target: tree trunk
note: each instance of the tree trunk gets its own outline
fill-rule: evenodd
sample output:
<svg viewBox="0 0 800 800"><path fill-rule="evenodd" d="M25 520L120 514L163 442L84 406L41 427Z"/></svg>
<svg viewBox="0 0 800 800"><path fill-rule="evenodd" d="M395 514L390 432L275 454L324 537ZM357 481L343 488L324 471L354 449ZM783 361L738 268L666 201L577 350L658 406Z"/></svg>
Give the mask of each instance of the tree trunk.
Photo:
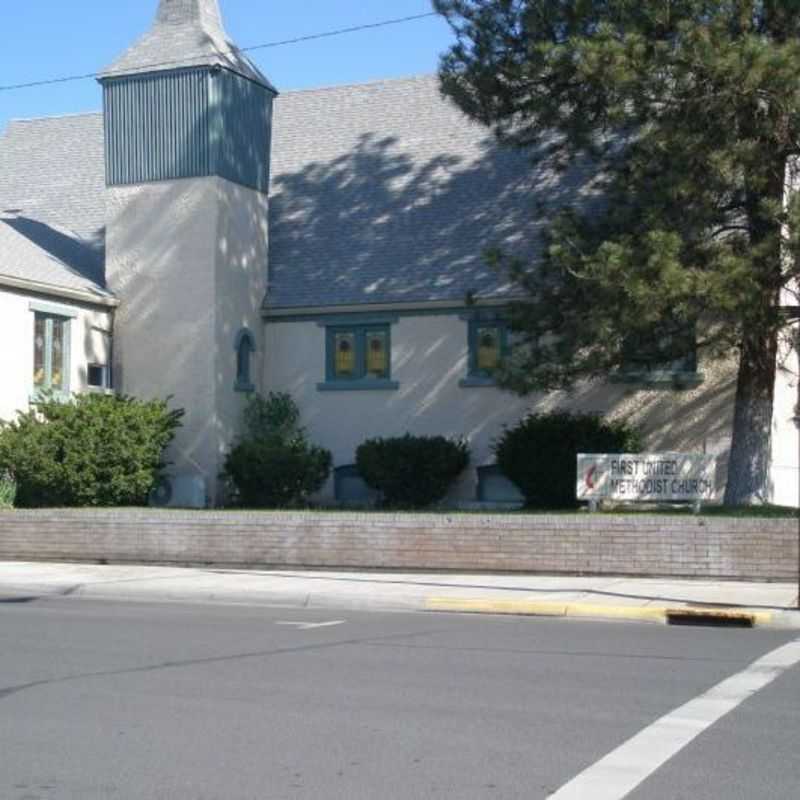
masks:
<svg viewBox="0 0 800 800"><path fill-rule="evenodd" d="M741 349L736 392L733 428L727 480L724 502L727 506L764 503L770 500L771 483L770 478L772 417L776 371L777 337L775 333L748 337L743 343Z"/></svg>

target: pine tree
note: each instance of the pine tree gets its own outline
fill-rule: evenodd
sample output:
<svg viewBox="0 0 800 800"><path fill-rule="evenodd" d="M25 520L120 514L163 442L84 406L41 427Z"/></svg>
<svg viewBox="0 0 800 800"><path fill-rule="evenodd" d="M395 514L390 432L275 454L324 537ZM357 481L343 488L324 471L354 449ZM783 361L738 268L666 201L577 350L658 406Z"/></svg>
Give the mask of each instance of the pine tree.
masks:
<svg viewBox="0 0 800 800"><path fill-rule="evenodd" d="M602 184L603 203L588 213L566 208L549 221L543 258L534 265L493 253L525 290L525 300L514 304L511 318L521 340L501 378L507 386L521 392L569 387L579 380L604 376L653 344L665 360L677 355L691 332L705 356L739 359L726 504L757 502L766 498L776 360L783 341L796 336L800 204L791 191L800 151L800 0L433 0L456 34L456 44L441 58L441 88L469 115L491 127L499 138L565 164L590 157Z"/></svg>

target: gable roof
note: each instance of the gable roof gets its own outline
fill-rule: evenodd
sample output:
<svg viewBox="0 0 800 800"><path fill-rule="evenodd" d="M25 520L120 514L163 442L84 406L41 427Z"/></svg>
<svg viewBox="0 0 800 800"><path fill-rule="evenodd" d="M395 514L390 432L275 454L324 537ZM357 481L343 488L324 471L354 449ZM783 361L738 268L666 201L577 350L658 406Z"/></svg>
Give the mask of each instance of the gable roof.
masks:
<svg viewBox="0 0 800 800"><path fill-rule="evenodd" d="M516 292L509 281L486 264L485 250L495 244L534 260L538 255L542 203L551 205L588 198L592 171L579 166L562 174L545 161L534 167L526 153L499 147L486 129L471 122L439 94L435 75L308 91L286 92L275 100L269 227L269 291L264 305L269 311L392 303L463 302L469 292L479 299L509 299ZM12 122L0 141L0 215L5 233L0 243L0 275L23 275L59 286L73 286L84 280L92 291L103 292L105 189L102 114L81 115ZM23 247L20 236L39 249L37 255Z"/></svg>
<svg viewBox="0 0 800 800"><path fill-rule="evenodd" d="M534 168L529 153L498 146L489 130L473 122L440 94L436 75L282 94L275 105L270 210L270 287L264 307L271 310L326 306L447 301L462 305L469 293L479 299L508 299L517 293L510 281L487 264L484 251L494 246L535 259L540 245L541 215L536 202L559 203L582 198L591 171L578 167L561 174L545 161Z"/></svg>
<svg viewBox="0 0 800 800"><path fill-rule="evenodd" d="M33 120L13 121L0 138L0 276L23 279L58 287L80 290L107 297L111 294L103 287L104 259L104 175L102 117L97 113Z"/></svg>
<svg viewBox="0 0 800 800"><path fill-rule="evenodd" d="M100 74L101 80L125 75L200 66L220 66L230 70L274 91L274 87L253 63L230 40L224 28L217 0L160 0L155 20L151 28Z"/></svg>

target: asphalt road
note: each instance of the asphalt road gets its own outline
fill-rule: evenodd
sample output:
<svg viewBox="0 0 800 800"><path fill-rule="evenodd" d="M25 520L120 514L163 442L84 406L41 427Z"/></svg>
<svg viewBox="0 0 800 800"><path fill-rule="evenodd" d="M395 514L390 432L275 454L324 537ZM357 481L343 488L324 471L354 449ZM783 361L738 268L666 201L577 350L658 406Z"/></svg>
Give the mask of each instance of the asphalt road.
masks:
<svg viewBox="0 0 800 800"><path fill-rule="evenodd" d="M301 798L359 800L433 798L555 798L679 800L797 799L800 782L800 667L794 662L797 632L713 629L480 616L360 613L202 605L110 603L69 598L0 604L0 799L5 800L88 800L95 798L218 800ZM695 699L725 680L705 701ZM636 788L620 788L632 774Z"/></svg>

